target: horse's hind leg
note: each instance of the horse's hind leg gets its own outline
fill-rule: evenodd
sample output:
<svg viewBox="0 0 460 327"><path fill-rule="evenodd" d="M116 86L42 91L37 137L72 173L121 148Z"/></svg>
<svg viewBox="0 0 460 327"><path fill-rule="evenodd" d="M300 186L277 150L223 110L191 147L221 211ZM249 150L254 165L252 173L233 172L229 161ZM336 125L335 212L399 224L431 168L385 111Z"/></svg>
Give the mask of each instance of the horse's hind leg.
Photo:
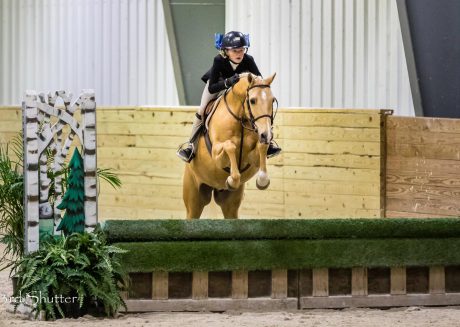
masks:
<svg viewBox="0 0 460 327"><path fill-rule="evenodd" d="M216 202L221 208L224 218L229 219L235 219L239 218L239 208L242 202L244 194L244 188L245 184L243 183L239 188L234 191L220 191L214 190L214 198Z"/></svg>
<svg viewBox="0 0 460 327"><path fill-rule="evenodd" d="M212 190L209 188L200 188L197 184L195 179L190 171L188 167L186 167L184 175L183 184L183 198L186 208L186 219L198 219L201 215L205 206L210 202L211 198L211 194Z"/></svg>

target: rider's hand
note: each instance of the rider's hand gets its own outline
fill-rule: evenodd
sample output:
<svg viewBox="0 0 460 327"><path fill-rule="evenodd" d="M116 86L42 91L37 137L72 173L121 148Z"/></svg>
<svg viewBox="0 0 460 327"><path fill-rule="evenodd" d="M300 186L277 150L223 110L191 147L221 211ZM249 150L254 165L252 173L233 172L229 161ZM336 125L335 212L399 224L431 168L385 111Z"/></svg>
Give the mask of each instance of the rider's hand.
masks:
<svg viewBox="0 0 460 327"><path fill-rule="evenodd" d="M227 88L228 88L232 86L238 82L239 80L240 79L238 74L237 74L233 75L233 76L226 79L225 78L225 83L224 83Z"/></svg>

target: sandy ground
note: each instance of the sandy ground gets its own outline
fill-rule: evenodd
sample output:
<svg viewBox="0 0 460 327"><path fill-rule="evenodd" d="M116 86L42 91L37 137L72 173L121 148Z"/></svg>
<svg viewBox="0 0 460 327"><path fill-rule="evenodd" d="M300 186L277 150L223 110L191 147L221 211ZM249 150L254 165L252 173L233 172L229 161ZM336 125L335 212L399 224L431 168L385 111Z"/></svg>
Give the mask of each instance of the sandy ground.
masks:
<svg viewBox="0 0 460 327"><path fill-rule="evenodd" d="M8 277L9 271L1 271L0 276L0 327L7 326L49 326L53 325L76 326L102 326L121 327L127 326L131 327L150 326L162 327L167 326L203 326L232 327L255 326L271 326L275 327L284 326L288 327L299 326L377 326L381 327L410 326L418 327L427 326L460 326L460 307L424 308L415 307L403 308L396 308L387 310L369 309L323 310L312 310L273 312L243 312L209 313L205 312L193 313L167 313L121 314L117 319L100 319L87 316L77 319L61 319L55 322L39 322L32 320L21 314L13 314L6 298L12 294L12 284Z"/></svg>

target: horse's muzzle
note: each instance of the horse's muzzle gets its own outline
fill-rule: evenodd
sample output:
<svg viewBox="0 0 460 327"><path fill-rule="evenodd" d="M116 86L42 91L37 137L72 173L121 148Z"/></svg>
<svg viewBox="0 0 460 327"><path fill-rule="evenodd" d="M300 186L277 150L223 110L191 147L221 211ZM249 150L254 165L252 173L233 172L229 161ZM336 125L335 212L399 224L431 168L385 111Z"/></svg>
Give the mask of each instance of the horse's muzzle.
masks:
<svg viewBox="0 0 460 327"><path fill-rule="evenodd" d="M271 143L270 142L270 137L268 132L264 132L260 134L259 135L259 139L260 143L267 144Z"/></svg>

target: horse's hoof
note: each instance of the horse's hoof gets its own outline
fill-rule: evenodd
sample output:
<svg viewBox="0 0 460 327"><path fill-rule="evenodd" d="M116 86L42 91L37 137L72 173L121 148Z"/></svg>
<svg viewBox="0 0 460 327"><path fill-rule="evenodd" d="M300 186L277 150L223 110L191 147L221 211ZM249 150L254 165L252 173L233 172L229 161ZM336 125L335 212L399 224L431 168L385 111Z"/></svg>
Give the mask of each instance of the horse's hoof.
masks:
<svg viewBox="0 0 460 327"><path fill-rule="evenodd" d="M270 180L268 180L268 183L264 186L259 185L258 181L256 179L256 185L259 190L264 190L268 188L270 184Z"/></svg>
<svg viewBox="0 0 460 327"><path fill-rule="evenodd" d="M227 191L228 191L232 192L237 190L237 188L232 187L228 182L228 178L225 182L225 184Z"/></svg>

